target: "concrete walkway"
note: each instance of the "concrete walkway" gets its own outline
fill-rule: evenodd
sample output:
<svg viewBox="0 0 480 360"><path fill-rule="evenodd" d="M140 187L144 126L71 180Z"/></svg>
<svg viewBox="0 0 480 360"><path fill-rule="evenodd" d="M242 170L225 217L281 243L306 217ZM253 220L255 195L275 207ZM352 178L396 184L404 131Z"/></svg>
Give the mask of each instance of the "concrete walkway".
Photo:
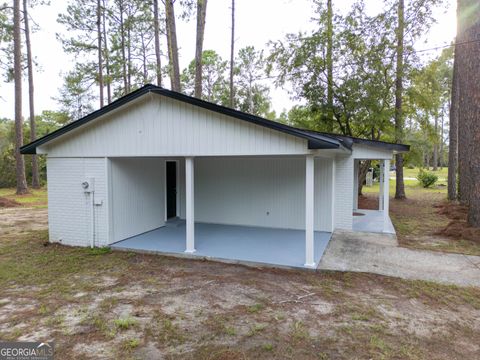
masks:
<svg viewBox="0 0 480 360"><path fill-rule="evenodd" d="M475 286L480 287L480 256L470 256L457 254L428 251L413 250L397 246L395 235L345 232L335 232L319 265L319 269L345 271L366 272L409 279L426 280L462 286Z"/></svg>
<svg viewBox="0 0 480 360"><path fill-rule="evenodd" d="M388 216L386 225L385 222L384 215L383 211L376 210L358 209L353 212L357 214L353 218L353 232L363 232L396 234L392 221Z"/></svg>

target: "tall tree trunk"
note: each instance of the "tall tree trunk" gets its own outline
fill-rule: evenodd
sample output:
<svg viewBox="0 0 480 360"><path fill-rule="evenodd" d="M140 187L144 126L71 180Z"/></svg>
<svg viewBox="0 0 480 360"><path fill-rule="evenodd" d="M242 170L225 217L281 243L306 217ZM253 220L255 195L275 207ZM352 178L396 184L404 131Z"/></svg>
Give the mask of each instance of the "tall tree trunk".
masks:
<svg viewBox="0 0 480 360"><path fill-rule="evenodd" d="M142 60L143 76L143 80L144 84L146 84L148 79L147 58L147 47L145 43L145 36L143 33L141 37L142 47Z"/></svg>
<svg viewBox="0 0 480 360"><path fill-rule="evenodd" d="M463 18L467 17L470 5L469 0L459 0L457 8L457 32L455 52L455 58L458 62L457 71L457 96L458 106L457 110L458 142L458 200L464 205L468 205L469 201L470 187L471 184L469 172L469 153L470 147L469 143L470 139L468 132L469 131L465 117L464 111L460 111L461 102L465 92L465 87L464 82L468 80L465 75L466 57L467 55L466 46L461 43L466 42L466 32L467 24L465 24Z"/></svg>
<svg viewBox="0 0 480 360"><path fill-rule="evenodd" d="M450 116L449 133L449 147L448 170L448 199L452 201L456 201L458 196L457 191L457 182L458 160L458 74L458 68L457 49L455 49L453 72L450 111L449 118Z"/></svg>
<svg viewBox="0 0 480 360"><path fill-rule="evenodd" d="M457 21L460 25L461 41L457 40L458 57L460 61L458 67L458 94L459 98L458 115L458 133L465 137L465 143L459 139L459 156L462 160L463 166L460 173L461 179L467 180L466 187L461 189L462 196L467 196L469 208L468 215L468 222L471 226L480 227L480 123L479 119L480 109L480 63L477 58L480 52L480 4L477 0L458 0L458 16Z"/></svg>
<svg viewBox="0 0 480 360"><path fill-rule="evenodd" d="M371 160L366 160L361 162L359 166L358 181L358 195L362 195L362 192L364 184L366 180L366 176L370 167L371 167Z"/></svg>
<svg viewBox="0 0 480 360"><path fill-rule="evenodd" d="M131 85L132 69L132 65L131 44L131 21L128 22L127 31L127 87L126 91L128 94L131 90L132 84ZM129 17L130 19L130 14Z"/></svg>
<svg viewBox="0 0 480 360"><path fill-rule="evenodd" d="M154 24L154 35L156 63L156 72L157 84L158 86L162 86L161 62L160 41L159 17L158 6L158 0L154 0L153 2Z"/></svg>
<svg viewBox="0 0 480 360"><path fill-rule="evenodd" d="M197 0L197 16L196 39L195 68L195 73L194 96L198 98L202 98L202 58L204 37L206 17L207 0Z"/></svg>
<svg viewBox="0 0 480 360"><path fill-rule="evenodd" d="M234 108L234 95L235 97L234 90L234 54L235 32L235 0L232 0L231 9L231 33L230 56L230 65L229 94L230 95L229 104L230 108Z"/></svg>
<svg viewBox="0 0 480 360"><path fill-rule="evenodd" d="M34 88L33 65L33 57L31 47L28 7L27 0L23 0L23 7L25 30L25 35L27 58L28 77L29 93L29 105L30 139L33 142L36 138L36 127L34 105ZM32 155L31 159L32 161L32 188L37 189L40 187L39 173L38 166L38 162L37 155Z"/></svg>
<svg viewBox="0 0 480 360"><path fill-rule="evenodd" d="M171 83L171 87L173 91L181 91L180 76L178 50L175 19L174 6L174 0L165 0L166 14L167 40L168 45L169 49L169 59Z"/></svg>
<svg viewBox="0 0 480 360"><path fill-rule="evenodd" d="M399 0L398 5L398 16L397 39L396 74L395 105L395 142L400 144L403 140L403 117L402 106L403 84L403 71L404 63L403 65L404 51L404 0ZM396 169L396 184L395 199L404 199L406 198L404 186L403 169L403 157L401 153L395 155Z"/></svg>
<svg viewBox="0 0 480 360"><path fill-rule="evenodd" d="M20 0L14 0L13 4L14 12L14 27L13 31L14 43L14 82L15 104L15 148L16 170L16 180L17 184L16 194L24 194L28 192L25 174L25 166L23 157L20 153L20 148L23 144L23 129L22 106L22 58L21 49L22 45L21 40L21 30L20 23L21 19L20 12Z"/></svg>
<svg viewBox="0 0 480 360"><path fill-rule="evenodd" d="M102 20L103 40L104 49L105 65L106 72L107 78L106 76L107 95L107 100L109 105L112 101L111 84L110 60L107 38L106 25L106 0L102 0L103 2Z"/></svg>
<svg viewBox="0 0 480 360"><path fill-rule="evenodd" d="M328 0L327 3L327 52L326 56L327 66L327 132L333 132L334 117L333 108L333 43L333 15L332 0Z"/></svg>
<svg viewBox="0 0 480 360"><path fill-rule="evenodd" d="M98 57L98 77L99 89L100 103L100 107L104 107L104 94L103 71L102 47L102 21L101 0L97 0L97 35Z"/></svg>
<svg viewBox="0 0 480 360"><path fill-rule="evenodd" d="M435 136L433 150L433 164L432 170L434 171L438 171L438 117L439 116L435 115L434 126Z"/></svg>
<svg viewBox="0 0 480 360"><path fill-rule="evenodd" d="M123 90L123 94L126 94L128 92L127 69L127 63L125 47L126 47L125 36L125 31L124 10L124 6L123 1L119 1L120 21L120 29L121 43L122 65L122 72L123 84L124 88Z"/></svg>
<svg viewBox="0 0 480 360"><path fill-rule="evenodd" d="M445 115L444 111L444 107L442 105L441 118L441 126L440 139L439 158L439 163L440 169L443 169L444 165L444 115Z"/></svg>

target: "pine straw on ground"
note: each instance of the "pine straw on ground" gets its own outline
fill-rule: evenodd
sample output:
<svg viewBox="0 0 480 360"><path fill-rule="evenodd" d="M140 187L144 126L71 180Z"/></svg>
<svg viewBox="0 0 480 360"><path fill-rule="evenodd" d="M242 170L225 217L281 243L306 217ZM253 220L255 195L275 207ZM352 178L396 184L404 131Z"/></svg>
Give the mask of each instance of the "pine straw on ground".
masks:
<svg viewBox="0 0 480 360"><path fill-rule="evenodd" d="M440 188L425 189L418 187L407 187L407 199L401 200L390 198L390 216L395 227L400 246L419 249L458 253L480 256L480 230L472 228L467 225L467 208L458 204L451 204L446 201L446 193L444 189ZM378 209L378 195L373 193L367 193L359 197L359 209Z"/></svg>
<svg viewBox="0 0 480 360"><path fill-rule="evenodd" d="M374 210L378 210L379 206L378 201L378 196L373 194L363 195L363 194L359 196L358 203L358 208L361 209Z"/></svg>
<svg viewBox="0 0 480 360"><path fill-rule="evenodd" d="M7 208L21 206L21 204L14 200L3 197L0 197L0 208Z"/></svg>
<svg viewBox="0 0 480 360"><path fill-rule="evenodd" d="M452 203L444 202L434 206L437 210L437 213L446 217L451 220L446 227L436 232L436 234L459 240L463 239L480 243L480 228L474 228L468 225L467 221L468 207L457 203Z"/></svg>

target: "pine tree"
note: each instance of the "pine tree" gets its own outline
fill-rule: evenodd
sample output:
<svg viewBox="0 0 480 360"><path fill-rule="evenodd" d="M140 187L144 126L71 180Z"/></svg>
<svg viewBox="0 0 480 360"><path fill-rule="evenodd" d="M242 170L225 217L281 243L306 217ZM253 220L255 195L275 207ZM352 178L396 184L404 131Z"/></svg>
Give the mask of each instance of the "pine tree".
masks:
<svg viewBox="0 0 480 360"><path fill-rule="evenodd" d="M194 96L198 98L202 98L202 61L203 45L205 28L206 18L207 0L197 0L197 16L196 39L195 67L195 87Z"/></svg>
<svg viewBox="0 0 480 360"><path fill-rule="evenodd" d="M31 46L30 29L29 14L27 0L23 0L23 11L25 30L25 38L27 61L28 78L29 98L29 111L30 133L30 139L32 142L36 140L36 131L34 97L34 88L33 65L33 58ZM32 167L32 188L37 189L40 187L39 173L38 166L38 160L36 155L31 155Z"/></svg>
<svg viewBox="0 0 480 360"><path fill-rule="evenodd" d="M21 19L20 0L13 0L13 11L14 25L13 29L14 47L14 81L15 103L15 148L16 170L16 181L17 185L16 192L19 195L27 193L28 189L26 181L24 160L23 155L20 154L20 148L23 144L23 129L22 106L22 50L21 27Z"/></svg>

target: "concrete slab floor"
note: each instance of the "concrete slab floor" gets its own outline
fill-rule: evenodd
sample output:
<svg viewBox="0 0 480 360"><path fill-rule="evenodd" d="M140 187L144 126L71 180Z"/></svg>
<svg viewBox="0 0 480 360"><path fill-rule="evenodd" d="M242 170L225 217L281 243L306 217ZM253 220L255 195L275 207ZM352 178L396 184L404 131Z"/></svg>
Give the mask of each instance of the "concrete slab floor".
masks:
<svg viewBox="0 0 480 360"><path fill-rule="evenodd" d="M364 215L357 215L353 216L353 225L352 230L358 232L383 233L392 234L396 233L393 225L390 218L387 219L387 224L384 224L384 220L383 211L375 210L359 209L354 211L354 213L362 214Z"/></svg>
<svg viewBox="0 0 480 360"><path fill-rule="evenodd" d="M279 229L231 225L195 223L195 252L191 257L196 257L223 260L230 262L241 262L283 267L304 268L305 258L305 231L301 230ZM185 225L176 223L175 226L166 226L123 240L111 245L112 249L138 251L185 256ZM318 265L331 237L331 233L315 231L314 236L314 261Z"/></svg>

